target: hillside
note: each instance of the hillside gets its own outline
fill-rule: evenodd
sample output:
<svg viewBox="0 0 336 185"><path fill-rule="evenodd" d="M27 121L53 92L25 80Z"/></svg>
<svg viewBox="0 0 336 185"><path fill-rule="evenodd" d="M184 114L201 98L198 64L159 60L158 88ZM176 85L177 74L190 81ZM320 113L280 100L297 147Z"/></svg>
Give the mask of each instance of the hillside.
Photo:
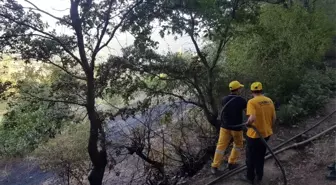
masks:
<svg viewBox="0 0 336 185"><path fill-rule="evenodd" d="M283 153L278 156L286 171L287 177L289 181L289 185L305 184L310 185L331 185L333 182L325 180L324 176L327 174L326 166L334 160L336 148L334 143L336 138L336 130L326 135L306 146L305 148L297 150L292 150ZM2 160L0 163L1 174L0 172L0 184L13 185L52 185L57 184L56 178L58 177L51 172L43 172L38 166L37 161L27 158L7 161ZM336 99L332 99L318 115L308 119L297 125L289 128L287 127L278 127L274 136L270 141L271 146L274 146L302 131L314 124L336 109ZM272 159L265 164L265 174L264 185L282 184L282 175ZM196 176L191 179L185 179L186 181L181 184L187 184L202 185L215 178L210 173L209 163ZM335 114L323 124L307 134L306 137L309 137L315 133L318 133L336 124L336 114ZM109 181L110 178L108 174L105 181L105 184L123 184L127 182L126 176L113 176L112 181ZM217 183L219 185L245 185L235 177L224 179ZM239 163L243 164L244 160L242 158ZM63 184L60 180L58 183Z"/></svg>

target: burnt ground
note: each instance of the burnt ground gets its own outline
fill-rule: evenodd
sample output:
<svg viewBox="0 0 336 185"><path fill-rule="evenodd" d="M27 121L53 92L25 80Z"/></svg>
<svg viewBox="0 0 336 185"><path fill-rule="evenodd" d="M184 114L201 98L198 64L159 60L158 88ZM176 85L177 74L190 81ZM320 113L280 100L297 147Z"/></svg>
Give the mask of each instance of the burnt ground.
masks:
<svg viewBox="0 0 336 185"><path fill-rule="evenodd" d="M336 160L336 130L327 134L314 141L302 148L289 150L277 155L285 170L288 181L288 185L334 185L336 182L326 180L325 177L328 172L327 167L330 163ZM310 127L336 109L336 99L332 99L320 113L316 116L308 119L291 127L287 127L279 126L275 129L275 133L269 141L270 147L275 146ZM283 185L282 174L272 158L265 163L264 178L262 184L265 185ZM210 161L207 166L203 169L186 184L203 185L216 178L210 174ZM297 140L296 142L306 139L336 124L336 113L320 125ZM246 171L227 179L223 179L216 184L221 185L244 185L247 184L239 180L239 176L243 175ZM244 165L244 151L239 162L239 163Z"/></svg>
<svg viewBox="0 0 336 185"><path fill-rule="evenodd" d="M29 159L12 159L10 160L1 160L0 163L0 185L58 185L63 184L56 180L56 178L55 174L54 174L50 172L45 172L39 168L39 167L36 161Z"/></svg>

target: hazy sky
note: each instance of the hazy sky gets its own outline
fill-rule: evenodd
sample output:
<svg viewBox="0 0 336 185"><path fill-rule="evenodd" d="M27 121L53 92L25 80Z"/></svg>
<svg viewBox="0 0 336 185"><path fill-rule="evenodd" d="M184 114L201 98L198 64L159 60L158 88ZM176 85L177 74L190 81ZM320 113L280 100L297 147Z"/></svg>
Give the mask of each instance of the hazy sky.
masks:
<svg viewBox="0 0 336 185"><path fill-rule="evenodd" d="M166 36L163 40L157 32L152 35L152 39L153 39L159 42L159 50L165 52L169 51L176 52L182 49L182 51L194 50L193 44L188 36L179 37L176 41L173 36ZM66 14L69 14L70 0L32 0L30 1L40 8L59 17ZM110 54L120 54L121 52L120 50L121 48L132 44L134 39L130 34L122 33L119 32L109 45L109 48L104 51L101 56L103 58ZM49 16L42 13L42 16L45 21L48 21L49 25L54 28L58 31L63 33L67 31L65 27L57 26L55 20ZM22 0L17 0L25 6L31 6Z"/></svg>

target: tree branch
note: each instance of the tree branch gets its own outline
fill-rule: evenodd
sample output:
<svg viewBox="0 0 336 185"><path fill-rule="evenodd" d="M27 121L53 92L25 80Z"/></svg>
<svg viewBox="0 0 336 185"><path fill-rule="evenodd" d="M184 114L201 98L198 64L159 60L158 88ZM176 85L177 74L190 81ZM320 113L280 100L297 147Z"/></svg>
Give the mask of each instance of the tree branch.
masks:
<svg viewBox="0 0 336 185"><path fill-rule="evenodd" d="M110 1L109 4L108 10L107 10L104 21L105 21L104 27L103 28L100 34L99 35L99 30L97 26L97 34L98 40L94 50L93 51L92 58L91 56L91 61L93 61L95 61L96 55L98 54L101 42L104 37L107 30L107 28L109 24L110 18L113 2L114 1ZM94 65L94 62L93 63L93 64L90 65L92 65L91 68L95 66Z"/></svg>
<svg viewBox="0 0 336 185"><path fill-rule="evenodd" d="M189 83L195 88L197 93L200 100L204 106L203 109L207 109L206 100L204 94L203 95L201 88L196 84L200 84L197 82L197 78L195 75L194 78L195 83L191 80L189 80Z"/></svg>
<svg viewBox="0 0 336 185"><path fill-rule="evenodd" d="M69 25L71 25L71 23L67 21L66 20L56 16L52 15L52 14L41 9L33 3L32 2L28 0L23 0L26 2L34 7L34 8L27 7L30 9L36 10L45 14L61 22L64 22L68 24Z"/></svg>
<svg viewBox="0 0 336 185"><path fill-rule="evenodd" d="M71 18L72 23L72 27L74 28L77 38L77 44L82 64L83 69L85 72L87 76L93 76L90 74L94 71L92 70L90 70L89 62L88 62L85 49L84 38L81 25L81 21L78 10L79 2L81 1L77 0L71 0L70 16Z"/></svg>
<svg viewBox="0 0 336 185"><path fill-rule="evenodd" d="M203 108L203 105L201 104L190 100L186 100L183 96L175 94L170 92L166 92L161 90L156 90L151 88L147 86L146 85L146 89L150 90L152 93L163 94L172 96L178 98L184 102L186 103L195 105L201 108Z"/></svg>
<svg viewBox="0 0 336 185"><path fill-rule="evenodd" d="M197 53L200 58L202 63L208 68L209 66L205 57L202 53L200 47L199 47L197 42L194 36L195 22L195 21L194 17L192 13L190 13L191 21L191 30L189 32L189 36L190 36L195 48Z"/></svg>
<svg viewBox="0 0 336 185"><path fill-rule="evenodd" d="M102 45L99 47L97 44L98 48L93 54L92 58L95 58L98 52L109 44L113 38L116 32L120 27L123 23L129 13L136 7L140 5L143 1L144 0L141 0L136 3L124 14L123 15L120 21L114 28L112 31L112 32L108 40ZM101 37L103 37L102 34Z"/></svg>
<svg viewBox="0 0 336 185"><path fill-rule="evenodd" d="M227 42L229 41L230 37L228 34L232 22L236 17L236 12L239 6L239 0L238 0L231 2L233 3L232 7L231 18L227 24L227 25L224 32L224 38L221 39L218 45L217 51L214 59L212 63L211 71L212 70L216 67L216 66L218 62L220 55L222 52Z"/></svg>
<svg viewBox="0 0 336 185"><path fill-rule="evenodd" d="M218 62L220 55L221 54L223 50L225 45L225 41L222 39L221 39L218 45L217 51L212 63L211 70L213 70L216 66Z"/></svg>
<svg viewBox="0 0 336 185"><path fill-rule="evenodd" d="M20 25L22 25L32 29L42 34L47 35L45 36L40 35L43 37L45 37L53 40L60 44L64 50L80 64L82 65L81 60L72 53L65 45L60 39L53 35L37 28L28 24L27 24L24 22L13 19L10 17L4 14L0 13L0 17L1 16L7 19Z"/></svg>
<svg viewBox="0 0 336 185"><path fill-rule="evenodd" d="M37 100L49 102L60 103L70 104L82 106L86 106L86 104L77 102L70 101L64 100L58 100L43 98L39 97L29 93L25 92L25 94L27 94L32 97L37 99Z"/></svg>
<svg viewBox="0 0 336 185"><path fill-rule="evenodd" d="M37 36L42 37L47 39L51 39L53 38L44 35L36 34L27 34L29 35L22 34L18 34L16 35L9 35L0 37L0 39L7 39L13 37L22 37ZM57 67L65 72L71 76L77 79L83 80L87 80L85 79L87 78L79 76L75 75L70 72L65 68L53 62L49 59L48 60L49 62L48 63L53 65L53 66Z"/></svg>
<svg viewBox="0 0 336 185"><path fill-rule="evenodd" d="M48 61L50 61L47 63L51 64L56 67L62 70L71 76L77 79L82 80L86 80L86 78L81 76L78 76L72 73L65 68L53 62L49 59Z"/></svg>
<svg viewBox="0 0 336 185"><path fill-rule="evenodd" d="M138 149L134 149L133 147L126 147L127 150L131 153L136 153L137 155L138 156L145 161L150 164L154 167L160 171L162 171L162 169L164 165L161 163L157 161L155 161L151 159L147 156L145 154L144 155L142 151Z"/></svg>
<svg viewBox="0 0 336 185"><path fill-rule="evenodd" d="M36 36L41 37L52 40L52 38L47 36L38 34L30 33L28 34L12 34L10 35L0 36L0 39L8 39L14 37L23 37Z"/></svg>
<svg viewBox="0 0 336 185"><path fill-rule="evenodd" d="M194 75L193 80L186 77L179 75L180 76L176 76L172 74L168 74L168 76L171 78L159 78L162 80L166 81L170 81L179 80L187 84L192 88L196 89L196 94L201 102L198 103L189 101L184 99L183 96L177 95L173 93L166 92L160 91L156 91L146 86L146 88L150 90L154 93L159 93L169 95L176 97L180 99L186 103L192 104L197 106L201 108L206 112L210 113L208 109L206 104L206 100L204 94L203 94L198 82L197 81L197 76L195 76ZM151 72L145 68L141 68L147 73L154 76L159 76ZM137 71L141 71L137 68L136 67L137 65L132 63L128 63L134 67L134 68L130 69L132 70L136 69ZM195 82L192 81L194 80Z"/></svg>
<svg viewBox="0 0 336 185"><path fill-rule="evenodd" d="M233 3L232 8L231 17L229 21L226 25L226 27L224 33L224 38L220 40L219 44L218 45L217 51L210 68L208 71L208 84L207 89L208 93L207 94L209 98L211 107L213 113L217 114L218 111L217 108L214 97L213 93L214 79L213 74L213 70L217 65L220 55L222 52L229 38L229 37L228 33L231 26L231 22L235 19L236 15L236 10L238 9L239 5L239 0L236 0L231 3Z"/></svg>

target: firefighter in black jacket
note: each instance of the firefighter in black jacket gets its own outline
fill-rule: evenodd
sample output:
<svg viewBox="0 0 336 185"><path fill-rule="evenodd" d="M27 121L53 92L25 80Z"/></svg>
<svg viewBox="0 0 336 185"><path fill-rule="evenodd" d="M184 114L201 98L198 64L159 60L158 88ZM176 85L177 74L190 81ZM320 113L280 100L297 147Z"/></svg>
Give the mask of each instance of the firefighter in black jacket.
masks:
<svg viewBox="0 0 336 185"><path fill-rule="evenodd" d="M242 128L231 127L237 125L242 124L243 118L243 112L247 105L247 101L239 95L240 89L244 87L240 82L236 81L232 81L229 85L229 87L231 94L223 98L222 103L222 109L220 117L222 118L221 123L220 133L213 162L211 166L211 173L216 174L219 167L223 161L224 153L230 142L232 137L233 139L234 145L231 152L228 162L228 168L231 169L237 167L237 160L240 154L240 151L243 147L243 133Z"/></svg>

